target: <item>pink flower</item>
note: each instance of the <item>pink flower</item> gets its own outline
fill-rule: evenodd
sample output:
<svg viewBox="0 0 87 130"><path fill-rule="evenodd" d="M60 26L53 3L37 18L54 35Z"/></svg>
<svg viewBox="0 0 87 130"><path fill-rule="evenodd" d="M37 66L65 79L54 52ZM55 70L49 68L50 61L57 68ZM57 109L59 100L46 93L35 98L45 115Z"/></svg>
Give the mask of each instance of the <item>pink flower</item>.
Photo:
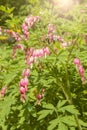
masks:
<svg viewBox="0 0 87 130"><path fill-rule="evenodd" d="M43 47L42 49L39 49L39 55L37 56L42 57L45 55Z"/></svg>
<svg viewBox="0 0 87 130"><path fill-rule="evenodd" d="M50 53L49 49L50 48L46 47L44 48L43 49L45 54L49 55Z"/></svg>
<svg viewBox="0 0 87 130"><path fill-rule="evenodd" d="M27 17L26 17L25 21L25 25L29 27L30 28L32 28L34 26L35 22L39 22L40 18L39 16L34 17L36 16L29 16Z"/></svg>
<svg viewBox="0 0 87 130"><path fill-rule="evenodd" d="M30 65L31 68L33 64L33 63L38 61L38 59L45 56L45 58L47 54L48 56L50 53L49 48L47 47L39 49L29 48L31 49L27 51L27 55L25 57L26 62L29 66Z"/></svg>
<svg viewBox="0 0 87 130"><path fill-rule="evenodd" d="M36 100L41 100L42 96L41 94L37 94L36 98L38 99Z"/></svg>
<svg viewBox="0 0 87 130"><path fill-rule="evenodd" d="M30 76L30 69L24 69L22 75L24 77Z"/></svg>
<svg viewBox="0 0 87 130"><path fill-rule="evenodd" d="M53 35L53 39L54 41L58 40L60 42L64 43L64 39L60 36L56 35Z"/></svg>
<svg viewBox="0 0 87 130"><path fill-rule="evenodd" d="M78 66L79 64L80 66L80 59L79 58L75 58L74 60L74 64Z"/></svg>
<svg viewBox="0 0 87 130"><path fill-rule="evenodd" d="M78 69L79 73L83 78L84 76L84 69L82 65L80 65Z"/></svg>
<svg viewBox="0 0 87 130"><path fill-rule="evenodd" d="M66 48L68 46L67 42L64 42L60 45L62 45L62 47Z"/></svg>
<svg viewBox="0 0 87 130"><path fill-rule="evenodd" d="M74 63L77 67L77 71L78 69L79 74L81 77L82 83L85 83L86 79L84 74L84 72L85 74L84 69L80 61L80 59L76 58L74 59Z"/></svg>
<svg viewBox="0 0 87 130"><path fill-rule="evenodd" d="M52 33L56 30L55 29L53 24L49 24L48 27L48 34L51 33Z"/></svg>
<svg viewBox="0 0 87 130"><path fill-rule="evenodd" d="M40 20L40 16L36 16L35 18L35 22L39 22Z"/></svg>
<svg viewBox="0 0 87 130"><path fill-rule="evenodd" d="M26 90L24 87L20 87L20 92L21 94L25 94Z"/></svg>
<svg viewBox="0 0 87 130"><path fill-rule="evenodd" d="M24 34L26 41L29 37L29 32L28 31L24 31Z"/></svg>
<svg viewBox="0 0 87 130"><path fill-rule="evenodd" d="M23 102L25 102L26 96L27 95L25 95L28 90L28 80L26 76L25 78L21 79L19 85L20 89L19 87L20 91L21 96L20 94L20 100Z"/></svg>
<svg viewBox="0 0 87 130"><path fill-rule="evenodd" d="M22 25L22 30L23 32L28 31L28 27L24 22Z"/></svg>
<svg viewBox="0 0 87 130"><path fill-rule="evenodd" d="M19 49L24 50L24 45L22 44L17 44L16 48L17 47Z"/></svg>
<svg viewBox="0 0 87 130"><path fill-rule="evenodd" d="M26 77L20 80L19 87L27 87L28 86L28 78ZM27 89L27 88L26 88ZM27 90L26 91L27 91Z"/></svg>
<svg viewBox="0 0 87 130"><path fill-rule="evenodd" d="M29 59L29 61L27 61L27 64L30 65L34 63L34 57L32 55Z"/></svg>
<svg viewBox="0 0 87 130"><path fill-rule="evenodd" d="M53 40L55 40L55 41L59 39L59 36L55 35L53 35Z"/></svg>
<svg viewBox="0 0 87 130"><path fill-rule="evenodd" d="M39 105L41 105L41 101L42 95L41 94L37 94L36 97L38 106Z"/></svg>
<svg viewBox="0 0 87 130"><path fill-rule="evenodd" d="M42 57L44 55L43 50L44 49L37 49L35 50L34 50L32 55L34 58L38 57Z"/></svg>
<svg viewBox="0 0 87 130"><path fill-rule="evenodd" d="M54 42L53 41L53 35L54 34L50 33L47 35L50 43Z"/></svg>
<svg viewBox="0 0 87 130"><path fill-rule="evenodd" d="M1 90L1 95L3 98L6 92L6 87L3 87Z"/></svg>
<svg viewBox="0 0 87 130"><path fill-rule="evenodd" d="M21 36L20 38L19 36L15 38L19 43L21 40Z"/></svg>
<svg viewBox="0 0 87 130"><path fill-rule="evenodd" d="M18 41L21 41L21 38L18 33L7 29L5 29L4 32L8 34L14 38Z"/></svg>
<svg viewBox="0 0 87 130"><path fill-rule="evenodd" d="M24 36L24 37L26 41L29 37L29 35L28 28L29 28L28 25L28 21L24 21L26 22L22 24L22 29ZM27 17L26 20L28 19Z"/></svg>

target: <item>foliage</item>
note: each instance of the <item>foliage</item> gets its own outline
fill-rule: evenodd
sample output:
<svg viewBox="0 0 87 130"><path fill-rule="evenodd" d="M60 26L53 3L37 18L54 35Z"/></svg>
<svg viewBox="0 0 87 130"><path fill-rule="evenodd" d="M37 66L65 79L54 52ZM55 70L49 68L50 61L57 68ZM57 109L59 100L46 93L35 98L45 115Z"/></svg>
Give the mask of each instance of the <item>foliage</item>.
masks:
<svg viewBox="0 0 87 130"><path fill-rule="evenodd" d="M0 6L0 10L9 15L5 20L5 24L0 28L0 86L0 129L3 130L50 130L87 130L87 87L87 62L86 58L87 50L87 38L86 34L87 32L86 28L87 20L86 14L87 10L85 3L67 12L61 13L58 7L58 14L56 11L57 7L53 7L51 2L44 1L34 0L27 1L28 5L24 11L25 5L21 6L20 10L22 10L16 17L11 12L15 9L12 7ZM74 61L77 57L80 61L80 64L84 71L85 72L78 70L78 64L76 67ZM28 79L29 83L27 86L28 92L24 90L23 78ZM34 55L34 52L38 52L41 53L36 55L33 62L29 63L30 58ZM27 18L28 22L26 21L25 14L27 15L28 10L28 6L31 10ZM25 69L30 70L24 78L23 75ZM52 38L50 41L49 33L50 35L50 28L51 30ZM52 37L56 35L57 39ZM82 14L81 14L80 10L83 10ZM28 63L26 61L28 55ZM4 15L2 15L1 20L2 20ZM23 24L26 25L24 29ZM28 29L27 23L30 27ZM38 16L35 15L40 15L40 19ZM9 1L6 2L9 4ZM27 34L24 32L27 31ZM44 53L42 56L42 52Z"/></svg>

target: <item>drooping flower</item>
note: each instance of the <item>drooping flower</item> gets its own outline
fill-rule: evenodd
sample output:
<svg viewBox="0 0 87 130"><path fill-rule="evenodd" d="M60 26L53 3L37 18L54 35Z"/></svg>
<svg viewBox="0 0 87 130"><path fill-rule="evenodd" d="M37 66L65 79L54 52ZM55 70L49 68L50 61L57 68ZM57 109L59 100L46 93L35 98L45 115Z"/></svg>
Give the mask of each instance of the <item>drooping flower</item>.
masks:
<svg viewBox="0 0 87 130"><path fill-rule="evenodd" d="M20 94L25 94L26 90L25 88L21 86L20 89Z"/></svg>
<svg viewBox="0 0 87 130"><path fill-rule="evenodd" d="M11 37L15 38L16 41L20 42L22 40L20 35L16 32L12 31L14 30L5 29L4 31L5 33L10 35Z"/></svg>
<svg viewBox="0 0 87 130"><path fill-rule="evenodd" d="M45 54L48 55L50 54L49 48L48 47L44 47L46 48L43 48L44 54L45 56Z"/></svg>
<svg viewBox="0 0 87 130"><path fill-rule="evenodd" d="M34 62L34 57L32 55L27 62L28 65L32 65Z"/></svg>
<svg viewBox="0 0 87 130"><path fill-rule="evenodd" d="M42 97L41 94L37 94L36 98L39 100L41 100Z"/></svg>
<svg viewBox="0 0 87 130"><path fill-rule="evenodd" d="M85 83L86 80L85 75L85 71L83 65L82 66L81 62L79 58L75 58L74 60L74 64L75 64L79 74L81 77L82 83Z"/></svg>
<svg viewBox="0 0 87 130"><path fill-rule="evenodd" d="M22 77L26 77L30 76L30 69L24 69L22 73Z"/></svg>
<svg viewBox="0 0 87 130"><path fill-rule="evenodd" d="M26 97L26 93L28 90L28 79L29 78L25 77L24 78L20 80L19 84L20 96L20 100L23 102L25 102Z"/></svg>
<svg viewBox="0 0 87 130"><path fill-rule="evenodd" d="M40 93L36 95L37 103L39 105L41 105L41 101L42 95Z"/></svg>
<svg viewBox="0 0 87 130"><path fill-rule="evenodd" d="M1 97L4 97L6 92L7 87L6 89L6 87L2 87L1 91L0 94L1 92Z"/></svg>
<svg viewBox="0 0 87 130"><path fill-rule="evenodd" d="M79 58L75 58L73 63L78 66L81 64L80 61L80 59Z"/></svg>
<svg viewBox="0 0 87 130"><path fill-rule="evenodd" d="M48 27L48 34L53 33L55 30L55 28L53 24L49 24Z"/></svg>
<svg viewBox="0 0 87 130"><path fill-rule="evenodd" d="M78 68L79 73L83 78L84 76L84 69L82 65L81 64Z"/></svg>
<svg viewBox="0 0 87 130"><path fill-rule="evenodd" d="M28 78L26 77L22 79L21 78L19 85L19 87L26 87L26 92L27 90L28 82Z"/></svg>

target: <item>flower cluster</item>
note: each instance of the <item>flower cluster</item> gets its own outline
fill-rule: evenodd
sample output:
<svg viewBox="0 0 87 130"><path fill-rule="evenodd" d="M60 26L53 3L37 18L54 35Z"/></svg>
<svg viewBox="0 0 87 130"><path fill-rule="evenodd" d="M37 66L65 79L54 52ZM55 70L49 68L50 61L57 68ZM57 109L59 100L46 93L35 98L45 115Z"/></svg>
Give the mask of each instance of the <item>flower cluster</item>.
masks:
<svg viewBox="0 0 87 130"><path fill-rule="evenodd" d="M55 31L55 28L53 24L49 24L48 27L48 32L47 36L49 40L50 44L51 43L54 41L58 41L62 43L64 42L64 39L62 37L55 34L54 35Z"/></svg>
<svg viewBox="0 0 87 130"><path fill-rule="evenodd" d="M26 40L30 37L29 36L28 25L27 26L24 22L22 25L22 31Z"/></svg>
<svg viewBox="0 0 87 130"><path fill-rule="evenodd" d="M20 42L22 40L20 35L16 32L12 31L14 30L5 29L4 31L5 33L10 35L11 37L15 38L16 41Z"/></svg>
<svg viewBox="0 0 87 130"><path fill-rule="evenodd" d="M71 44L69 43L71 42L67 43L61 36L55 34L55 30L56 32L54 25L53 24L49 24L48 27L48 34L47 35L42 37L42 41L44 41L47 37L49 39L49 43L52 43L54 41L58 41L62 44L60 45L65 48L66 47Z"/></svg>
<svg viewBox="0 0 87 130"><path fill-rule="evenodd" d="M20 34L20 33L13 31L15 30L4 29L3 31L5 35L8 35L8 33L11 37L15 38L16 41L19 42L23 39L26 40L29 38L29 33L28 29L31 29L37 21L38 23L40 19L40 17L38 16L28 16L27 18L26 16L24 23L23 22L21 29L22 27L22 30L23 34ZM2 33L2 29L0 26L0 36Z"/></svg>
<svg viewBox="0 0 87 130"><path fill-rule="evenodd" d="M79 58L75 58L74 61L75 66L76 65L78 72L81 77L82 83L85 83L86 78L85 77L83 64L82 66L81 62Z"/></svg>
<svg viewBox="0 0 87 130"><path fill-rule="evenodd" d="M32 48L28 49L23 49L25 48L20 45L22 44L18 44L18 46L16 46L14 50L16 50L18 48L22 50L25 50L26 54L26 55L25 59L27 64L29 67L30 68L32 67L32 64L40 58L43 57L47 57L45 56L50 54L49 48L47 47L40 49L36 49ZM30 69L26 69L24 69L22 73L22 78L19 83L20 93L20 100L23 102L25 102L26 97L26 93L28 90L28 85L29 81L28 78L30 75ZM37 96L38 104L40 103L40 96L41 98L44 97L44 89L42 89L42 95L38 94Z"/></svg>
<svg viewBox="0 0 87 130"><path fill-rule="evenodd" d="M26 97L26 93L28 90L28 85L29 81L28 78L30 75L30 69L26 68L28 69L24 69L22 73L22 78L19 83L20 95L20 100L23 102L25 102Z"/></svg>
<svg viewBox="0 0 87 130"><path fill-rule="evenodd" d="M30 28L32 28L34 26L35 22L39 22L40 18L39 16L28 16L25 20L25 24Z"/></svg>
<svg viewBox="0 0 87 130"><path fill-rule="evenodd" d="M49 48L48 47L44 47L46 48L38 49L30 48L27 52L26 59L25 57L27 65L32 66L32 64L40 58L43 57L47 57L45 56L50 54Z"/></svg>
<svg viewBox="0 0 87 130"><path fill-rule="evenodd" d="M27 40L29 36L29 32L28 29L32 28L34 25L36 21L37 23L40 19L40 17L38 16L34 17L36 16L28 16L25 20L25 21L22 25L22 31L26 40Z"/></svg>

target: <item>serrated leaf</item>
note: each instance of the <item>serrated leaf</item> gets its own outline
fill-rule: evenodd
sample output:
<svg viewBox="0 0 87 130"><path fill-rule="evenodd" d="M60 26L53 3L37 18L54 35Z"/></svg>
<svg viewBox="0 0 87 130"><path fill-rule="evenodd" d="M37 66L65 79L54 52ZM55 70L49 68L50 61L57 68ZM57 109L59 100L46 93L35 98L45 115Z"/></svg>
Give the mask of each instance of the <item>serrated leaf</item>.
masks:
<svg viewBox="0 0 87 130"><path fill-rule="evenodd" d="M57 105L58 110L60 108L64 105L65 105L67 101L65 100L61 101L60 99Z"/></svg>
<svg viewBox="0 0 87 130"><path fill-rule="evenodd" d="M74 105L68 105L66 106L65 106L59 109L58 111L64 111L62 112L66 111L70 112L72 114L79 114L79 112L75 107Z"/></svg>
<svg viewBox="0 0 87 130"><path fill-rule="evenodd" d="M70 130L75 130L75 127L70 127Z"/></svg>
<svg viewBox="0 0 87 130"><path fill-rule="evenodd" d="M58 117L57 119L52 120L49 122L50 124L47 129L48 130L52 130L58 125L59 121Z"/></svg>
<svg viewBox="0 0 87 130"><path fill-rule="evenodd" d="M81 120L79 120L79 122L81 125L82 126L87 127L87 122L85 122Z"/></svg>
<svg viewBox="0 0 87 130"><path fill-rule="evenodd" d="M74 116L64 116L66 117L61 117L61 122L62 122L69 126L72 126L76 127L77 126Z"/></svg>
<svg viewBox="0 0 87 130"><path fill-rule="evenodd" d="M6 74L6 76L4 76L5 82L4 82L6 86L11 82L15 79L14 78L19 74L10 73L12 74Z"/></svg>
<svg viewBox="0 0 87 130"><path fill-rule="evenodd" d="M63 123L59 123L58 128L57 130L68 130L68 127Z"/></svg>
<svg viewBox="0 0 87 130"><path fill-rule="evenodd" d="M23 124L24 120L25 122L25 117L22 116L19 121L19 124Z"/></svg>
<svg viewBox="0 0 87 130"><path fill-rule="evenodd" d="M40 115L38 119L39 120L43 119L44 118L48 115L52 113L54 111L50 110L43 110L37 113Z"/></svg>
<svg viewBox="0 0 87 130"><path fill-rule="evenodd" d="M45 104L44 102L43 107L44 108L54 110L56 108L52 105L54 104Z"/></svg>

